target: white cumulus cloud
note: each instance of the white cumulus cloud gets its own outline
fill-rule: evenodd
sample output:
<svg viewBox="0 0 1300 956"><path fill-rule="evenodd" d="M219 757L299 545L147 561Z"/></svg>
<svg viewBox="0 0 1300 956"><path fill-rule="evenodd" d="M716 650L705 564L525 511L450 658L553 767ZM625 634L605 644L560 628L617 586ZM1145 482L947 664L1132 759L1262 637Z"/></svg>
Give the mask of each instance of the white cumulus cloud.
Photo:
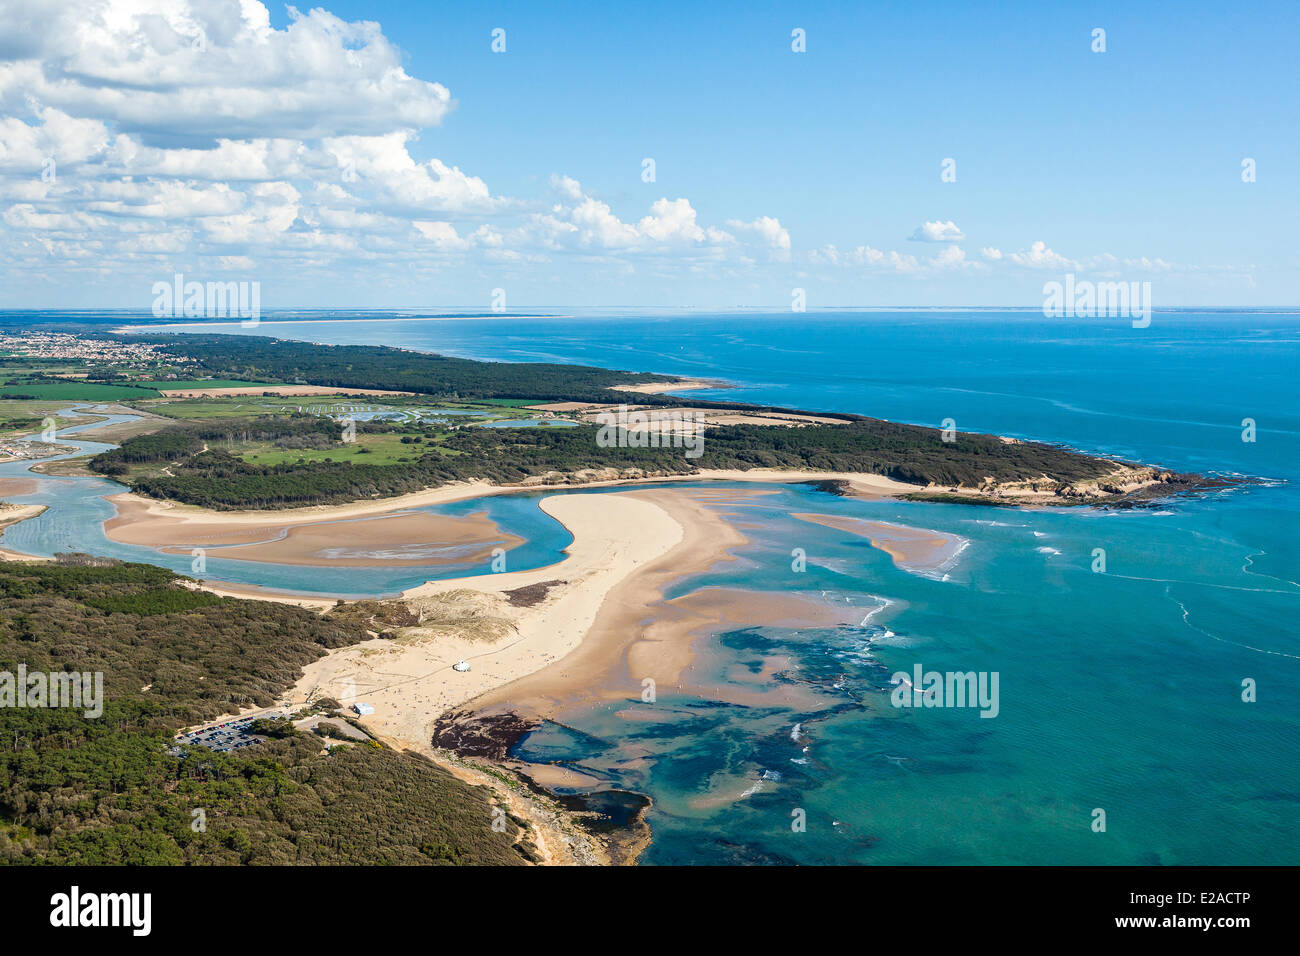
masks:
<svg viewBox="0 0 1300 956"><path fill-rule="evenodd" d="M912 241L935 242L955 242L964 240L965 236L953 221L939 221L926 221L913 232L908 238Z"/></svg>

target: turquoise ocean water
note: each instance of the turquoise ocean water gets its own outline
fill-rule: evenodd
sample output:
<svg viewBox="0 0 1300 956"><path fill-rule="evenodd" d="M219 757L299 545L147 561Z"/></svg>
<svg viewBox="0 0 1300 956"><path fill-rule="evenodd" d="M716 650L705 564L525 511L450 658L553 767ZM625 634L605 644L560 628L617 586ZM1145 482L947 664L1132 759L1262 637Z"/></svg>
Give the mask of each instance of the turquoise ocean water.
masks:
<svg viewBox="0 0 1300 956"><path fill-rule="evenodd" d="M1256 476L1265 484L1128 511L1003 509L840 499L800 486L732 508L758 528L736 562L678 587L683 592L707 583L781 592L795 590L864 609L860 626L808 631L761 628L718 635L704 661L718 683L752 681L766 659L789 658L790 666L775 678L815 690L824 705L805 713L660 694L653 720L626 720L627 703L586 707L524 739L519 756L570 763L616 786L650 794L654 841L643 862L1251 864L1300 862L1300 548L1294 540L1300 517L1300 315L1253 312L1157 313L1147 330L1117 319L1050 321L1035 312L595 315L527 319L266 324L253 332L322 342L391 345L484 359L562 361L726 379L736 385L716 397L859 413L934 426L951 417L960 429L1047 440L1187 470ZM956 533L970 542L944 580L903 571L859 537L788 518L791 511L817 511L887 520ZM897 709L889 704L889 674L919 664L927 670L998 672L998 717L984 720L974 708ZM527 497L488 499L501 526L531 539L516 568L548 563L568 541ZM56 529L29 522L6 533L4 545L50 549ZM386 571L344 590L389 593L401 585ZM287 568L263 585L301 587L302 569ZM106 504L87 491L79 529ZM807 551L807 571L790 568L793 548ZM1096 548L1106 551L1106 573L1091 570ZM1256 421L1256 441L1241 440L1246 418ZM1247 678L1258 688L1255 703L1241 700ZM1106 811L1105 833L1091 828L1097 809Z"/></svg>

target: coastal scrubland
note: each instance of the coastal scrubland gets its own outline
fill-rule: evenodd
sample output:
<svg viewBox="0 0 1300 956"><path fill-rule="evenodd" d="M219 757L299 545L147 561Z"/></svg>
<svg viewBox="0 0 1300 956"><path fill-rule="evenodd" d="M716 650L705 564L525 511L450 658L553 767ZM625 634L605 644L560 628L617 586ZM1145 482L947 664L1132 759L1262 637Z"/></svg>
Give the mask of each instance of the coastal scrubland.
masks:
<svg viewBox="0 0 1300 956"><path fill-rule="evenodd" d="M1103 479L1117 468L1115 462L1041 443L1007 443L993 436L965 434L945 443L936 429L865 419L831 425L776 428L753 425L727 425L708 428L699 457L687 457L681 448L601 446L598 426L585 424L564 428L493 429L465 426L450 428L428 423L358 423L346 442L341 424L331 419L294 415L175 425L155 434L126 439L120 447L91 459L92 470L128 482L138 493L216 509L284 508L395 496L460 481L481 480L506 485L537 479L560 480L583 473L612 478L692 475L698 471L772 469L795 471L873 474L920 486L979 487L992 482L1028 482L1050 490Z"/></svg>
<svg viewBox="0 0 1300 956"><path fill-rule="evenodd" d="M165 568L70 557L48 564L0 562L0 671L102 672L104 684L103 716L88 719L80 709L0 707L0 861L13 863L130 864L516 864L530 860L532 851L517 823L493 831L493 806L486 791L466 784L420 756L395 751L374 742L327 748L313 734L293 733L231 754L173 744L177 729L244 708L267 704L300 676L301 668L328 651L367 639L373 616L319 615L290 605L223 598L191 589Z"/></svg>

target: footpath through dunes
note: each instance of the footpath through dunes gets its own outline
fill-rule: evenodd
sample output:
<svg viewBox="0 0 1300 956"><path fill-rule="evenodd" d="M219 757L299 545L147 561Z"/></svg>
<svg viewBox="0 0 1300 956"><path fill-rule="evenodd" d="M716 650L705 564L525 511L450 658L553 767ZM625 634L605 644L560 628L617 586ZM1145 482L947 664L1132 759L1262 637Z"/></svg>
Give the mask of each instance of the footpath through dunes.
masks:
<svg viewBox="0 0 1300 956"><path fill-rule="evenodd" d="M388 742L429 752L434 720L447 710L562 659L582 644L611 589L634 573L672 551L686 533L682 523L657 502L633 494L613 493L594 495L558 495L544 498L539 506L574 535L563 560L549 567L430 582L405 592L402 599L420 621L396 639L376 639L343 649L307 666L287 698L291 703L317 696L362 701L374 708L365 725ZM471 670L454 671L452 665L464 659Z"/></svg>

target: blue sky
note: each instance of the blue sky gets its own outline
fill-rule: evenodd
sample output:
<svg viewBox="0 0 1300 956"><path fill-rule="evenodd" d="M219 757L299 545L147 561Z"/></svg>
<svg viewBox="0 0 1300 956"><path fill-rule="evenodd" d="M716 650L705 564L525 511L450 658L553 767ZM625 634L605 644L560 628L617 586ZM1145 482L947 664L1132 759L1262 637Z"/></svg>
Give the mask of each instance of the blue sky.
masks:
<svg viewBox="0 0 1300 956"><path fill-rule="evenodd" d="M97 305L148 308L150 281L172 275L260 281L264 306L487 307L492 288L506 289L509 306L789 306L792 288L805 288L809 306L1039 305L1043 283L1068 273L1151 283L1155 305L1300 305L1294 224L1300 211L1295 4L817 4L587 4L332 2L302 14L269 4L262 24L233 2L113 0L109 16L82 5L0 1L7 21L35 18L30 45L0 49L0 199L8 274L0 299L7 306ZM97 43L76 25L103 16ZM792 29L806 31L806 53L791 51ZM955 159L956 182L940 181L943 159ZM1256 161L1256 182L1242 182L1242 159ZM491 51L493 29L505 29L505 53ZM1105 53L1091 50L1096 27L1105 29ZM40 179L52 156L60 172L53 183ZM655 181L642 181L644 158L655 160Z"/></svg>

